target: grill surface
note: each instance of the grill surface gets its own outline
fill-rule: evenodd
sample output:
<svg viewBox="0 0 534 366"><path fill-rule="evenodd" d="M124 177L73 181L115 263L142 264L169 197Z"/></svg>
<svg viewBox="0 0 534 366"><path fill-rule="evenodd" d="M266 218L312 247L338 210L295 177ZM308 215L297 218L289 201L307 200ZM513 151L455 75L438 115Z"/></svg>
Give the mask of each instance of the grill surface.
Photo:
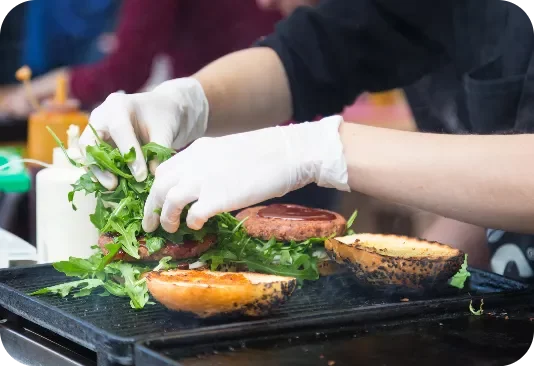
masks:
<svg viewBox="0 0 534 366"><path fill-rule="evenodd" d="M96 352L107 360L123 364L131 364L133 360L133 343L173 332L181 334L193 334L215 332L219 329L230 327L251 329L255 327L289 327L308 322L324 322L342 315L352 317L360 313L365 316L378 318L416 313L419 305L429 309L442 309L450 304L461 301L464 307L468 296L453 289L451 293L441 295L442 300L421 301L399 302L400 296L393 294L370 292L358 286L349 274L325 278L313 283L306 283L302 289L297 290L287 303L266 319L231 319L225 318L200 320L184 314L172 313L159 304L146 306L143 310L137 311L130 308L128 300L123 298L93 296L81 298L50 296L28 296L27 294L37 289L72 280L57 272L49 265L10 269L0 271L0 305L14 313ZM527 289L526 285L481 271L471 270L469 291L471 295L521 291Z"/></svg>
<svg viewBox="0 0 534 366"><path fill-rule="evenodd" d="M506 314L490 315L479 317L458 313L427 316L423 314L417 319L345 326L277 333L260 336L239 336L226 339L208 340L204 343L188 342L171 337L145 342L136 347L136 366L201 366L278 365L282 366L345 365L434 365L439 366L462 365L505 365L514 363L524 356L531 345L534 323L528 319L534 317L534 299L530 298L530 306L509 307Z"/></svg>

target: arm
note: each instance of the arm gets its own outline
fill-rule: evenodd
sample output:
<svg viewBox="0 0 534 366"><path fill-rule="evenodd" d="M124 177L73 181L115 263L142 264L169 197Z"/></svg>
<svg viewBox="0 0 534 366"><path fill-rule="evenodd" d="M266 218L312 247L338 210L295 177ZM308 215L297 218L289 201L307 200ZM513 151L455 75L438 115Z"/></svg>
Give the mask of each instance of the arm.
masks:
<svg viewBox="0 0 534 366"><path fill-rule="evenodd" d="M231 54L212 63L194 75L203 87L210 105L209 124L222 124L233 121L247 121L249 128L259 128L291 118L298 121L312 120L319 115L329 115L340 112L345 106L350 105L362 91L381 91L410 84L441 64L447 57L447 45L453 41L452 17L457 1L453 0L424 1L412 0L400 2L393 0L331 0L316 8L301 8L276 26L276 32L258 43L261 47Z"/></svg>
<svg viewBox="0 0 534 366"><path fill-rule="evenodd" d="M351 189L379 198L422 209L447 217L479 226L500 228L523 233L534 233L532 222L534 215L534 170L528 162L534 160L534 135L495 135L487 136L426 134L391 130L344 123L340 129Z"/></svg>
<svg viewBox="0 0 534 366"><path fill-rule="evenodd" d="M354 190L381 199L419 208L436 214L482 227L489 227L523 233L534 233L534 169L530 163L534 158L534 134L516 135L446 135L409 132L345 123L340 116L330 116L317 122L269 128L211 139L200 139L159 167L145 207L144 229L149 232L156 229L159 221L165 230L172 232L176 231L180 214L186 204L195 202L189 210L187 218L188 226L193 229L200 229L207 219L220 212L228 212L254 205L274 197L279 197L311 183L321 186L346 191ZM157 208L162 208L161 217L155 213Z"/></svg>
<svg viewBox="0 0 534 366"><path fill-rule="evenodd" d="M274 122L289 120L292 114L290 93L287 79L281 62L276 53L268 48L256 48L236 52L221 58L206 67L193 76L200 82L209 104L208 128L214 125L230 125L239 121L247 122L246 130L272 126Z"/></svg>

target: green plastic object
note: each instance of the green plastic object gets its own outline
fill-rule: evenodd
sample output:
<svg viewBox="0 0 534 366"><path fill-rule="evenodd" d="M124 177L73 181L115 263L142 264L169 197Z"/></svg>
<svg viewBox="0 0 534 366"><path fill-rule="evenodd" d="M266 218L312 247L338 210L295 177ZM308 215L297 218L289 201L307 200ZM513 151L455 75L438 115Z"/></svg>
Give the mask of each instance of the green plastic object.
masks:
<svg viewBox="0 0 534 366"><path fill-rule="evenodd" d="M24 193L29 191L31 182L29 174L23 162L21 161L0 169L0 192L5 193ZM20 149L7 147L3 148L0 148L0 167L10 162L22 159Z"/></svg>

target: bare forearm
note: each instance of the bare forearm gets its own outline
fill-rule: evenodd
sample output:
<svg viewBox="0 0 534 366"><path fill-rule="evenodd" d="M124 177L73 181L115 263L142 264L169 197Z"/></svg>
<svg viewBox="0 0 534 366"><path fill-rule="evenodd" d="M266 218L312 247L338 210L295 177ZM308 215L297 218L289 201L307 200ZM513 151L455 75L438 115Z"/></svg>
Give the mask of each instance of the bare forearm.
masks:
<svg viewBox="0 0 534 366"><path fill-rule="evenodd" d="M211 63L193 76L202 84L208 100L210 110L208 128L216 128L222 125L237 124L245 130L251 130L274 125L287 120L291 117L291 98L287 78L282 64L276 53L268 48L254 48L233 53Z"/></svg>
<svg viewBox="0 0 534 366"><path fill-rule="evenodd" d="M456 136L407 132L377 128L346 123L340 129L349 171L349 183L352 189L380 198L419 208L461 221L484 227L500 228L518 232L534 233L534 164L534 135L483 136L469 135Z"/></svg>

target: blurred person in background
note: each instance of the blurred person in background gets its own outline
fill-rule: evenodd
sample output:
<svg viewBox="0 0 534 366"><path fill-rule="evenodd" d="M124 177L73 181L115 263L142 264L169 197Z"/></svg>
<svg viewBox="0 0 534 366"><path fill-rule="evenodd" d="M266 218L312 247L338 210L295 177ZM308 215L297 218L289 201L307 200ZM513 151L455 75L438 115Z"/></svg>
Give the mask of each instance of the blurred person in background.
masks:
<svg viewBox="0 0 534 366"><path fill-rule="evenodd" d="M91 108L103 101L111 93L120 90L130 93L139 91L149 79L153 64L158 56L165 55L171 59L171 78L183 77L192 73L213 60L227 53L248 47L259 37L271 32L280 14L260 11L254 1L222 0L215 2L208 0L123 0L118 16L116 30L113 37L107 37L108 54L97 62L89 59L79 66L56 69L31 82L38 101L50 97L55 93L57 75L65 75L69 82L69 91L73 98L78 99L85 108ZM51 26L63 27L52 18L41 16L39 24L32 23L30 14L28 19L35 34L27 53L30 67L35 67L38 75L45 68L37 58L43 54L70 53L90 54L94 52L93 44L79 43L75 48L65 39L47 39L44 35L38 38L37 34ZM26 117L32 110L22 87L18 87L2 104L1 109L15 117ZM76 23L77 18L62 5L63 0L37 0L39 10L45 9L68 22ZM114 0L91 0L86 3L109 1ZM97 18L93 24L102 24L103 20ZM55 65L48 61L47 68ZM74 1L79 5L85 2ZM82 47L86 48L77 52Z"/></svg>
<svg viewBox="0 0 534 366"><path fill-rule="evenodd" d="M25 118L31 109L25 98L22 88L15 84L14 74L21 64L28 65L31 69L34 76L39 76L64 66L75 66L99 61L106 53L103 40L114 30L118 11L122 0L89 0L85 1L71 0L33 0L18 6L10 12L6 18L8 22L12 18L17 19L22 31L22 37L16 39L6 30L2 29L2 37L9 37L11 42L16 42L18 49L16 53L12 51L12 55L6 55L5 58L11 57L16 58L16 62L3 68L2 72L9 73L10 77L3 80L2 85L13 84L0 88L1 96L8 96L0 112L9 113L11 117ZM24 10L24 19L15 16Z"/></svg>
<svg viewBox="0 0 534 366"><path fill-rule="evenodd" d="M422 209L476 225L532 234L534 172L528 163L534 155L531 140L534 135L502 136L503 133L530 133L534 124L533 59L534 37L529 17L515 5L497 0L442 0L431 2L420 0L329 0L314 8L299 8L277 26L275 33L258 42L258 47L228 55L212 63L191 77L168 81L146 94L112 94L91 116L91 121L104 138L113 140L125 153L132 146L139 150L139 142L154 141L168 145L175 141L183 146L195 140L191 146L158 168L155 182L146 206L144 226L148 232L160 223L169 232L176 230L181 210L185 204L195 201L186 220L191 228L198 228L213 214L254 204L266 198L276 197L311 183L347 191L351 189L380 198ZM435 134L397 131L345 123L336 116L314 123L263 129L279 120L307 121L338 113L364 91L377 92L398 87L421 93L420 106L412 104L416 116L425 118L424 112L437 114L439 118L419 120L421 131L442 132ZM209 127L235 120L247 121L252 132L212 139L199 139ZM140 160L131 164L132 173L140 180L147 176L147 166ZM117 179L97 171L98 180L111 188ZM82 136L82 146L95 143L94 135L88 129ZM531 271L533 262L527 260L528 250L519 252ZM214 163L210 156L216 152L221 159ZM161 217L154 212L157 207L163 207ZM520 263L521 259L510 257L509 261ZM447 136L442 133L466 135L470 136Z"/></svg>
<svg viewBox="0 0 534 366"><path fill-rule="evenodd" d="M115 30L117 16L122 0L88 0L84 1L72 0L33 0L28 3L28 12L25 21L25 36L24 49L22 57L23 63L30 67L34 76L39 76L63 66L75 66L100 61L107 53L102 44L104 39Z"/></svg>
<svg viewBox="0 0 534 366"><path fill-rule="evenodd" d="M66 75L71 95L89 109L101 102L111 93L120 90L130 93L136 92L145 86L151 73L153 64L158 55L169 56L172 67L172 78L187 76L214 60L228 53L249 47L259 38L272 32L277 21L290 14L296 7L316 4L317 0L282 0L278 1L252 0L123 0L118 21L113 50L98 62L74 67L57 69L33 81L32 86L38 99L49 98L55 93L57 75ZM289 202L334 210L339 195L335 191L309 185L278 200L273 200L265 203ZM32 110L22 87L19 87L4 100L0 109L16 117L26 117ZM58 42L52 45L43 38L40 47L50 47L64 52L73 52L68 43ZM220 130L234 129L233 123L229 123Z"/></svg>

